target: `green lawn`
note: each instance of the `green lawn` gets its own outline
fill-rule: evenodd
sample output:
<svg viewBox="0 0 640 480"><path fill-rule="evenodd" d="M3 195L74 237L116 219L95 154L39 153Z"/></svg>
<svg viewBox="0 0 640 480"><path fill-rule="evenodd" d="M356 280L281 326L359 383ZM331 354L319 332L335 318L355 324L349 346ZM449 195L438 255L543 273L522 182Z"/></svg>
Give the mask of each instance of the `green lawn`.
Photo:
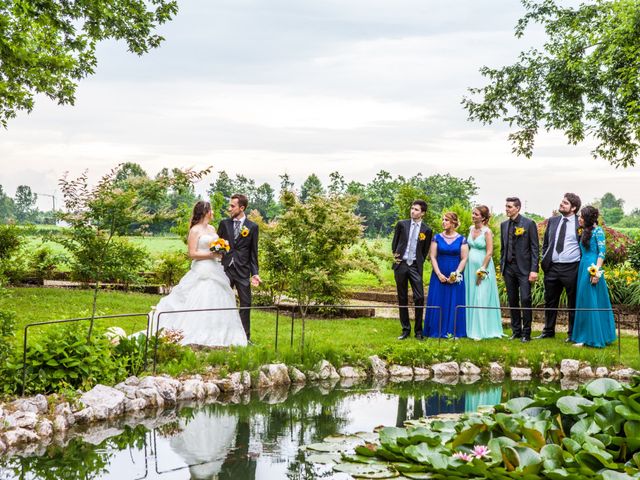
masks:
<svg viewBox="0 0 640 480"><path fill-rule="evenodd" d="M191 356L188 362L160 366L161 370L174 374L203 371L207 366L216 365L230 370L243 369L254 370L262 364L278 361L309 367L319 359L326 358L335 365L352 364L366 365L368 355L377 354L391 362L408 365L427 365L437 362L453 360L462 361L468 360L485 367L493 360L508 366L521 365L538 369L542 363L557 364L564 358L574 358L589 361L592 365L613 366L620 363L640 370L637 339L633 336L622 336L622 361L618 361L617 344L603 349L576 348L564 343L562 334L554 339L523 344L500 339L487 340L478 342L466 339L455 340L397 341L396 337L400 332L398 320L371 318L349 319L310 319L305 322L305 348L301 349L302 322L297 318L295 322L293 347L290 346L290 314L282 312L279 318L279 352L275 352L276 315L272 312L256 311L252 316L252 338L259 346L200 353ZM22 330L26 324L49 320L86 316L90 314L92 292L87 290L71 290L36 288L12 288L9 296L0 300L0 309L11 309L17 313L18 339L22 338ZM147 312L158 300L159 296L142 294L104 291L98 295L98 310L100 315ZM97 331L112 325L122 326L128 333L144 329L146 321L142 318L98 320ZM38 327L33 332L35 337L46 333L46 327ZM77 328L87 328L86 323Z"/></svg>

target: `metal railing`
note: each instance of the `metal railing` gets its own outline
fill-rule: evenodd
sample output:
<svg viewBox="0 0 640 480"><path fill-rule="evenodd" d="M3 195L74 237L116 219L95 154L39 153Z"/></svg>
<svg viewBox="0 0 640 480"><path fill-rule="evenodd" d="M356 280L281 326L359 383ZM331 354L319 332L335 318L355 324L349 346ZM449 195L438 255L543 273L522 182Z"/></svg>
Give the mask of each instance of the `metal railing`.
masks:
<svg viewBox="0 0 640 480"><path fill-rule="evenodd" d="M24 327L23 350L23 356L22 361L23 365L22 372L22 395L24 396L26 384L27 369L26 360L27 350L28 332L30 328L39 326L57 324L78 322L85 321L89 321L92 325L95 320L118 318L137 317L147 317L147 333L149 330L149 326L151 318L150 313L129 313L125 314L120 314L92 317L85 317L69 319L55 320L28 324ZM91 333L92 329L90 329L86 339L89 341L91 337ZM145 367L146 365L146 346L145 348Z"/></svg>
<svg viewBox="0 0 640 480"><path fill-rule="evenodd" d="M499 310L500 312L504 309L509 310L511 315L513 310L537 312L535 311L540 311L545 313L549 311L555 311L556 313L565 312L567 313L583 311L587 312L591 311L596 312L612 312L614 316L614 320L617 330L618 356L620 360L621 354L621 328L619 316L620 312L612 308L580 308L558 307L553 309L544 307L528 307L494 306L456 305L454 313L454 338L455 336L456 328L458 317L458 313L460 309ZM639 351L640 353L640 318L638 321L638 331Z"/></svg>

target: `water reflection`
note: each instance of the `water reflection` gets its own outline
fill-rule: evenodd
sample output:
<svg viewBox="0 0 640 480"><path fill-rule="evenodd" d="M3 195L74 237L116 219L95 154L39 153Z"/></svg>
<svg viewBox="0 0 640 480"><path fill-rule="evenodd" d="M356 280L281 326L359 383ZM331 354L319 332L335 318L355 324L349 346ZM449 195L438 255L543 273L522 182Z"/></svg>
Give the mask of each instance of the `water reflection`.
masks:
<svg viewBox="0 0 640 480"><path fill-rule="evenodd" d="M101 427L103 432L120 432L105 439L94 431L82 432L74 439L34 451L0 458L0 479L133 479L217 479L236 480L340 478L307 463L299 449L301 445L320 441L328 435L369 431L380 424L402 426L405 421L431 415L474 411L481 405L492 405L513 397L531 394L535 385L521 383L457 385L409 382L374 387L370 384L357 385L347 389L339 387L331 389L326 386L308 387L287 396L280 392L255 394L251 402L244 403L236 398L237 403L188 406L165 411L160 416L144 419L122 419L111 425Z"/></svg>

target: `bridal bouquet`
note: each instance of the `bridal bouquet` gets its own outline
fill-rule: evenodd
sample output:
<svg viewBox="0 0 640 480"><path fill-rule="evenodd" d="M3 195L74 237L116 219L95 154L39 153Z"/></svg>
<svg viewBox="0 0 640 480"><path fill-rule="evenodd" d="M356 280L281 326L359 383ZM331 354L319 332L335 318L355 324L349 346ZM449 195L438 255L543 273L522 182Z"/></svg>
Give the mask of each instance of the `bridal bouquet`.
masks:
<svg viewBox="0 0 640 480"><path fill-rule="evenodd" d="M488 270L481 268L477 270L476 273L477 278L481 279L482 280L486 278L489 274Z"/></svg>
<svg viewBox="0 0 640 480"><path fill-rule="evenodd" d="M224 254L228 252L229 252L230 248L229 242L223 238L219 237L218 239L210 243L209 250L215 253Z"/></svg>

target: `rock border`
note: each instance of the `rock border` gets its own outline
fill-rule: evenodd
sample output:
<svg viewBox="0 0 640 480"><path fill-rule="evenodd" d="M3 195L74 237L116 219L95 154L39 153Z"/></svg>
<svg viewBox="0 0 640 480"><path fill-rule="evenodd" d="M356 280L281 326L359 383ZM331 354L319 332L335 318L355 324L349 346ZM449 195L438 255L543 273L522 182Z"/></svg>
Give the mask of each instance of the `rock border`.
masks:
<svg viewBox="0 0 640 480"><path fill-rule="evenodd" d="M312 382L328 393L339 380L345 389L367 377L377 382L398 382L433 378L435 382L448 384L477 382L483 373L491 382L503 382L506 369L494 361L484 371L470 362L448 362L434 364L428 367L416 367L388 364L376 355L369 356L369 369L347 366L336 369L328 360L321 360L307 373L281 363L261 366L252 381L249 371L235 372L223 378L195 375L178 379L163 375L138 378L133 376L112 387L99 384L81 395L76 402L70 403L54 394L47 397L41 394L31 397L21 398L0 406L0 453L34 443L49 443L53 437L63 436L76 426L96 424L128 414L140 414L143 410L162 409L191 401L213 401L221 397L238 397L254 389L264 393L259 396L270 403L283 402L290 387L297 391L304 383ZM589 363L571 359L563 359L558 367L543 365L539 375L543 382L560 380L561 389L576 389L580 381L606 377L626 381L640 373L628 367L610 371L605 367L593 368ZM532 379L532 369L527 367L510 367L508 376L515 381L528 381ZM267 392L278 392L272 395Z"/></svg>

